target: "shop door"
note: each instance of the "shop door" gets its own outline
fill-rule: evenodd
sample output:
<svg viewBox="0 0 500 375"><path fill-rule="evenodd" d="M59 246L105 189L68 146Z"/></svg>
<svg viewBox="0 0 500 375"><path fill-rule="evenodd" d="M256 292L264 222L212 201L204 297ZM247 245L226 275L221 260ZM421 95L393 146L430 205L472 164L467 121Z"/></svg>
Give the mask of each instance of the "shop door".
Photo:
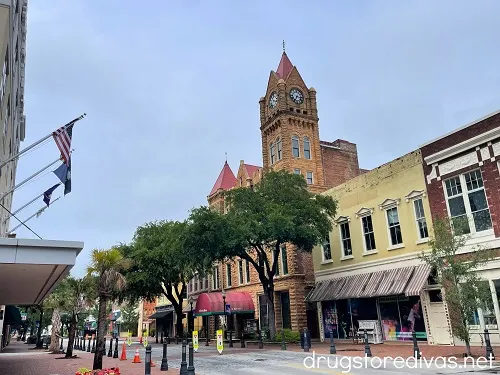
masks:
<svg viewBox="0 0 500 375"><path fill-rule="evenodd" d="M442 302L431 302L429 305L429 323L434 341L435 344L448 345L453 344L450 340L450 336L447 318L446 315L444 305Z"/></svg>

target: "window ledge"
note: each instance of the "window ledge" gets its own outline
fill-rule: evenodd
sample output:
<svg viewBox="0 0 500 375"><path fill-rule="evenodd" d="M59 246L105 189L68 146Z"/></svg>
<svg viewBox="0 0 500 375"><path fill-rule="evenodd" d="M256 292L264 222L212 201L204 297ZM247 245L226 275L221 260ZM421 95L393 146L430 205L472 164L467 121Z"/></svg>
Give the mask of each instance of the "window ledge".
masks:
<svg viewBox="0 0 500 375"><path fill-rule="evenodd" d="M342 261L352 259L354 259L354 256L352 255L348 255L350 256L345 256L341 257L340 261L341 260Z"/></svg>
<svg viewBox="0 0 500 375"><path fill-rule="evenodd" d="M404 248L405 247L404 243L400 243L402 244L394 245L393 245L387 248L388 251Z"/></svg>
<svg viewBox="0 0 500 375"><path fill-rule="evenodd" d="M362 256L367 256L375 254L379 253L378 252L378 250L369 250L371 251L367 251L362 254Z"/></svg>
<svg viewBox="0 0 500 375"><path fill-rule="evenodd" d="M429 238L422 238L424 239L420 239L416 241L416 243L417 245L427 243L429 240Z"/></svg>
<svg viewBox="0 0 500 375"><path fill-rule="evenodd" d="M331 259L329 260L323 260L321 263L322 265L329 264L333 263L333 260Z"/></svg>

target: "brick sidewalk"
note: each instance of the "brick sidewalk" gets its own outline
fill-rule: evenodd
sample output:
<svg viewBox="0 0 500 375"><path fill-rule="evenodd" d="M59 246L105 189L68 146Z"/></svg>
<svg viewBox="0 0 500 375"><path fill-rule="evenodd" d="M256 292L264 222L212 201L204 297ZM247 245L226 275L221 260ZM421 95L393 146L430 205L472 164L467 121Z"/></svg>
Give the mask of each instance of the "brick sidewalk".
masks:
<svg viewBox="0 0 500 375"><path fill-rule="evenodd" d="M92 368L93 358L94 354L83 352L75 352L79 358L71 359L59 359L62 355L49 354L45 351L31 350L23 343L13 342L5 349L10 348L4 353L0 353L0 375L74 375L80 367ZM131 359L124 361L107 357L103 357L103 364L105 368L114 367L118 367L123 375L144 375L144 362L137 364L133 364ZM156 361L156 366L151 369L152 375L178 375L180 369L172 369L168 371L160 371L160 363Z"/></svg>

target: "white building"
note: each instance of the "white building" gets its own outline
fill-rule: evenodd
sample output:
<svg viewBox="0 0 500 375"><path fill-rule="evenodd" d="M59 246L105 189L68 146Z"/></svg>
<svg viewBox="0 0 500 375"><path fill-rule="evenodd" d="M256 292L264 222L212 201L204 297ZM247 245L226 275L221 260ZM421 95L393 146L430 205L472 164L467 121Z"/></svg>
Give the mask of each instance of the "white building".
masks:
<svg viewBox="0 0 500 375"><path fill-rule="evenodd" d="M0 0L0 64L2 68L0 82L0 163L18 152L20 147L20 142L24 140L25 134L24 95L25 64L26 54L27 8L27 0ZM16 159L0 169L0 197L15 185L17 161ZM0 237L5 237L9 227L8 213L0 206ZM12 203L12 193L0 200L0 202L10 210Z"/></svg>

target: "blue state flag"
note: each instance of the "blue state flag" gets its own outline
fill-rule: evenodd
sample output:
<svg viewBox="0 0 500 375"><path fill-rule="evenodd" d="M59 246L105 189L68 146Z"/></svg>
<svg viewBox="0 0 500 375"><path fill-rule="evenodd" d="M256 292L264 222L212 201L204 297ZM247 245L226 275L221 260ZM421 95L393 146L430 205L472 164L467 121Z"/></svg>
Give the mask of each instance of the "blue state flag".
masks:
<svg viewBox="0 0 500 375"><path fill-rule="evenodd" d="M68 162L68 165L64 163L63 163L55 170L53 172L61 181L65 186L64 192L64 196L65 195L71 192L71 157Z"/></svg>
<svg viewBox="0 0 500 375"><path fill-rule="evenodd" d="M50 204L50 200L53 192L60 184L59 183L53 186L43 193L43 201L47 206L47 208Z"/></svg>

